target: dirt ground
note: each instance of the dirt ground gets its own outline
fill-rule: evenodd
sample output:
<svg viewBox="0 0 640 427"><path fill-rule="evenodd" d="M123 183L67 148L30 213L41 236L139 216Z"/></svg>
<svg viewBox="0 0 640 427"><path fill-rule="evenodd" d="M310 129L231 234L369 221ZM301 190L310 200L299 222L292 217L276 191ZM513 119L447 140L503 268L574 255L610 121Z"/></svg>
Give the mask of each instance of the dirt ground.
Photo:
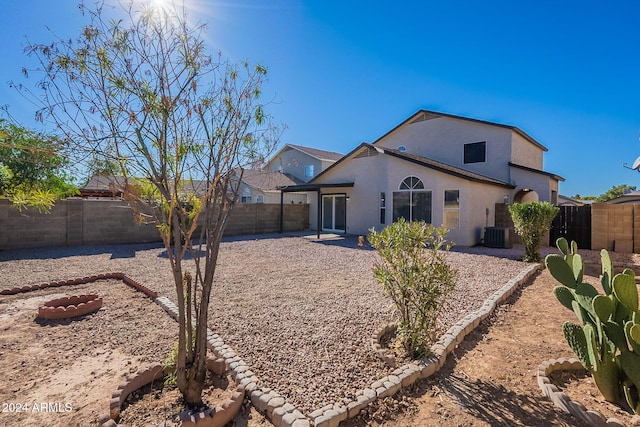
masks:
<svg viewBox="0 0 640 427"><path fill-rule="evenodd" d="M0 372L0 425L49 426L80 426L95 425L96 416L108 412L110 394L127 375L153 362L162 362L175 340L175 323L151 300L115 279L72 287L72 291L64 288L42 290L11 296L0 296ZM473 332L448 359L444 368L432 378L420 381L410 388L371 406L356 418L342 423L344 427L377 426L582 426L580 422L556 408L542 395L535 378L538 365L547 359L574 356L563 339L560 327L563 321L573 319L574 314L556 302L551 292L557 282L545 271L519 291L489 319ZM37 308L42 302L70 294L97 293L103 297L104 305L98 312L73 320L43 321L37 319ZM588 377L575 375L560 382L572 399L582 402L588 409L596 409L608 416L616 416L631 425L631 416L603 401ZM257 427L271 424L247 404L233 422L235 426ZM592 284L598 279L589 277Z"/></svg>

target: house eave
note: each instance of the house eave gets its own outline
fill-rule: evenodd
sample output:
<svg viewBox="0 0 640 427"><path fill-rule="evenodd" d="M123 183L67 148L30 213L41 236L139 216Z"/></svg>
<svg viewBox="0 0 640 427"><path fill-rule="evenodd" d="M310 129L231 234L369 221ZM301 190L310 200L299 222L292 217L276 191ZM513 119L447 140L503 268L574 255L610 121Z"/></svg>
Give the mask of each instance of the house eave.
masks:
<svg viewBox="0 0 640 427"><path fill-rule="evenodd" d="M373 142L374 145L388 136L404 125L416 119L421 114L433 114L441 117L445 117L488 125L507 129L517 133L531 143L545 152L549 149L543 145L518 127L474 118L439 112L425 109L421 109Z"/></svg>
<svg viewBox="0 0 640 427"><path fill-rule="evenodd" d="M279 190L284 193L289 192L298 192L319 191L325 188L347 188L354 187L354 182L345 182L341 183L337 183L315 184L307 184L295 185L283 187L279 187Z"/></svg>
<svg viewBox="0 0 640 427"><path fill-rule="evenodd" d="M547 176L558 181L563 182L565 181L565 178L556 174L532 168L522 165L511 162L509 162L509 166L512 167L530 172Z"/></svg>

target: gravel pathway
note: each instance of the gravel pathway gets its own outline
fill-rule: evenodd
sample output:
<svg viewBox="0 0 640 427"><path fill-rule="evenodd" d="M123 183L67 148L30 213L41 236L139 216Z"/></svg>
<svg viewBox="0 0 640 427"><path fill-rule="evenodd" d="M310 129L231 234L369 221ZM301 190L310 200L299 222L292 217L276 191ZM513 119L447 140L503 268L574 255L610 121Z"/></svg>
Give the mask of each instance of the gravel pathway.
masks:
<svg viewBox="0 0 640 427"><path fill-rule="evenodd" d="M209 327L221 336L248 364L261 381L261 385L275 390L306 414L326 405L351 396L356 392L392 371L376 357L369 344L370 335L393 319L393 311L370 272L376 252L357 248L356 238L317 241L299 236L270 235L227 239L222 244L213 296ZM127 245L17 250L0 252L0 289L84 276L91 274L121 271L175 301L175 293L164 249L158 244ZM483 249L458 249L447 255L449 260L460 272L460 281L446 312L443 327L448 327L470 312L480 307L485 299L523 269L525 265L515 259L524 252L517 247L513 250L493 250L492 256L482 255Z"/></svg>

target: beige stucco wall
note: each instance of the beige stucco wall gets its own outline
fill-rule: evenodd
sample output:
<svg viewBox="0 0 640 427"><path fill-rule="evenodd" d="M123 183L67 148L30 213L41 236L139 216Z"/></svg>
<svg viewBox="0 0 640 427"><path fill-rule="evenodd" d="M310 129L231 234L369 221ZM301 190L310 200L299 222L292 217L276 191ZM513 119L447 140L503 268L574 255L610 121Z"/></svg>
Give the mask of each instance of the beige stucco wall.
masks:
<svg viewBox="0 0 640 427"><path fill-rule="evenodd" d="M410 124L406 124L375 144L394 149L402 145L407 148L407 152L416 154L456 166L490 177L509 182L509 169L507 165L511 158L512 130L500 127L466 120L461 120L448 117L441 117ZM486 163L464 163L464 144L486 141Z"/></svg>
<svg viewBox="0 0 640 427"><path fill-rule="evenodd" d="M516 132L512 132L512 147L511 162L524 166L539 170L543 170L543 157L544 151L527 140Z"/></svg>
<svg viewBox="0 0 640 427"><path fill-rule="evenodd" d="M548 176L516 168L512 168L512 183L517 187L513 194L515 194L522 189L528 188L534 191L538 194L538 200L550 202L552 201L552 191L558 192L558 181ZM514 201L513 197L509 200Z"/></svg>
<svg viewBox="0 0 640 427"><path fill-rule="evenodd" d="M354 182L354 188L324 189L321 194L346 194L349 198L347 205L347 233L365 235L372 226L379 230L392 223L393 215L393 192L398 190L400 184L407 176L416 176L423 181L426 190L432 191L432 224L441 225L444 221L444 190L460 190L460 221L459 228L450 230L449 239L462 246L470 246L479 243L483 229L487 224L487 209L489 209L488 226L493 225L493 211L495 203L502 202L505 194L509 193L508 189L497 186L475 183L401 160L387 155L380 155L371 157L350 159L348 167L336 167L322 178L322 183ZM313 195L310 199L310 228L317 229L317 198ZM386 224L380 224L380 192L385 192L387 201L386 216Z"/></svg>

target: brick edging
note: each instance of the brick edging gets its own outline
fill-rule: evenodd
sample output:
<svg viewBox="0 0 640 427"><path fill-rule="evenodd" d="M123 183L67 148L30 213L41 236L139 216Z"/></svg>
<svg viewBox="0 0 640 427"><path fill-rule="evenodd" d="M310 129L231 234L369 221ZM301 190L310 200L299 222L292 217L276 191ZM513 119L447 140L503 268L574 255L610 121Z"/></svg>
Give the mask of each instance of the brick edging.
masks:
<svg viewBox="0 0 640 427"><path fill-rule="evenodd" d="M73 279L60 281L49 282L41 284L22 286L24 287L16 287L9 289L0 290L0 295L12 295L43 289L65 286L85 284L91 283L99 280L114 279L121 280L126 284L144 293L151 298L157 298L158 294L157 292L150 289L128 276L121 272L110 273L100 274Z"/></svg>
<svg viewBox="0 0 640 427"><path fill-rule="evenodd" d="M102 306L103 302L102 298L95 294L77 295L55 299L46 302L38 308L38 317L45 319L59 319L77 317L99 310Z"/></svg>
<svg viewBox="0 0 640 427"><path fill-rule="evenodd" d="M624 422L616 418L607 418L597 410L587 410L583 404L571 400L568 395L561 391L554 385L550 381L548 377L551 373L564 370L580 370L585 368L577 358L560 358L558 359L551 359L544 362L539 366L537 374L537 382L543 393L546 396L559 408L564 412L570 414L592 426L597 427L605 427L609 426L620 427L626 427Z"/></svg>
<svg viewBox="0 0 640 427"><path fill-rule="evenodd" d="M357 391L352 399L344 399L345 405L328 405L317 410L306 416L277 392L268 388L258 388L259 379L233 349L224 343L221 337L207 329L207 343L217 358L222 358L225 364L231 371L232 378L247 391L256 409L265 414L276 427L335 427L342 421L355 416L365 407L377 399L393 395L402 388L413 384L417 379L430 377L443 366L447 355L474 329L493 312L496 306L511 296L516 289L542 268L542 264L531 264L490 296L484 303L481 308L466 316L449 329L431 348L433 354L426 359L404 365L396 369L390 374L372 383L369 387ZM110 278L119 279L148 295L170 315L176 320L178 316L178 307L166 297L158 297L157 292L151 290L121 273L110 273L72 280L67 282L56 282L1 291L0 295L9 295L49 287L92 282L97 280ZM110 418L102 427L113 427L118 425ZM83 280L79 283L74 281Z"/></svg>
<svg viewBox="0 0 640 427"><path fill-rule="evenodd" d="M250 369L249 365L240 358L232 348L226 344L220 336L207 328L207 344L216 357L223 360L226 368L230 369L233 380L244 388L245 392L249 394L252 403L256 409L267 416L276 427L310 427L310 422L295 406L286 401L285 397L268 388L259 388L259 379ZM178 307L167 297L162 296L155 300L171 317L177 320L178 316Z"/></svg>
<svg viewBox="0 0 640 427"><path fill-rule="evenodd" d="M376 381L369 387L356 392L355 399L347 404L347 419L355 416L370 403L377 399L393 395L399 390L412 384L419 378L427 378L441 369L445 362L447 355L453 351L457 345L484 320L489 317L498 305L510 297L518 288L522 284L542 268L542 264L531 264L487 298L481 308L469 314L460 320L442 335L431 347L432 354L427 358L404 365L394 370L391 374ZM331 425L326 420L326 412L321 409L311 414L316 427ZM379 344L379 339L392 324L388 324L381 330L372 336L372 341L375 337L378 346L374 346L374 350L382 357L387 353Z"/></svg>

